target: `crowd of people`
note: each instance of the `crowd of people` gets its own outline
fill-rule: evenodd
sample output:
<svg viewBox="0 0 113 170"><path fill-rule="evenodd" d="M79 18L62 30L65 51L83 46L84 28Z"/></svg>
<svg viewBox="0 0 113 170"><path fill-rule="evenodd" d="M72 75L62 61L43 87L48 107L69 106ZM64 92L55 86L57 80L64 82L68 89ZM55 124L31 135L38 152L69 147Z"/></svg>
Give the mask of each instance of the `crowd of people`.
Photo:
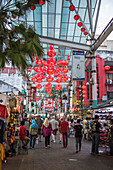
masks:
<svg viewBox="0 0 113 170"><path fill-rule="evenodd" d="M21 141L23 150L28 148L29 147L31 149L35 148L36 141L41 142L42 138L42 134L45 139L45 148L50 148L51 146L51 142L56 143L56 137L59 132L59 144L63 143L62 144L65 149L68 145L68 139L72 133L75 137L75 144L76 148L75 152L77 153L81 151L82 143L82 138L85 140L92 140L92 145L91 154L94 155L99 155L99 151L98 151L100 139L100 130L104 128L105 122L104 124L100 123L98 115L95 115L94 119L89 118L83 119L83 120L78 117L70 118L63 117L60 119L57 117L48 118L42 119L40 115L36 117L29 117L28 119L26 114L25 116L21 122L21 124L18 128L12 127L10 123L8 125L6 129L4 125L0 118L0 127L4 126L3 127L3 133L0 133L0 143L4 143L5 145L5 138L2 134L6 131L7 131L7 140L9 144L11 153L12 155L15 151L15 136L19 136L19 140ZM112 155L113 157L113 119L112 119L108 122L109 124L106 129L107 131L107 135L106 142L109 143L110 151L110 155Z"/></svg>

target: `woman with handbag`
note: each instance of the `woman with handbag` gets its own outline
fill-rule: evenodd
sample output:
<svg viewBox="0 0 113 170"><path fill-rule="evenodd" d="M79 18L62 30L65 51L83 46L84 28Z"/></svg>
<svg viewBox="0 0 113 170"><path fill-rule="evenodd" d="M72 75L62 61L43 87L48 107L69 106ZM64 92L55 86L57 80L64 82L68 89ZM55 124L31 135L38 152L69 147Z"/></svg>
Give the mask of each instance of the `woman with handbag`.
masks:
<svg viewBox="0 0 113 170"><path fill-rule="evenodd" d="M48 118L45 118L44 123L42 125L43 137L45 137L45 148L50 147L50 138L52 129L52 125L51 124L48 120Z"/></svg>

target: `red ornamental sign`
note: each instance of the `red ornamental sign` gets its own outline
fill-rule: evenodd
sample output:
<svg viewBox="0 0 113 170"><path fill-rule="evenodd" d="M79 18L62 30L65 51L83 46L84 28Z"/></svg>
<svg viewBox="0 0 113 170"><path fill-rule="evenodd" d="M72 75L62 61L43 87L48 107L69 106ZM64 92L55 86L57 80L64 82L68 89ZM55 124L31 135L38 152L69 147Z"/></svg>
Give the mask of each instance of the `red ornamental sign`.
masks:
<svg viewBox="0 0 113 170"><path fill-rule="evenodd" d="M30 102L36 102L36 87L31 87L30 90Z"/></svg>

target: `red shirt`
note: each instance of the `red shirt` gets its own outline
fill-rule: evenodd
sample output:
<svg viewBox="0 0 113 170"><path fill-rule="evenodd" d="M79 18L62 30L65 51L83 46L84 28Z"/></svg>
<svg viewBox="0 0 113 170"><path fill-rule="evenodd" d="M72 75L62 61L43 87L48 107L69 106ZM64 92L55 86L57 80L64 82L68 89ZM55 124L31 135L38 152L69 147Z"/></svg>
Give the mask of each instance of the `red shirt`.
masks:
<svg viewBox="0 0 113 170"><path fill-rule="evenodd" d="M19 135L21 140L24 139L25 139L25 132L27 131L25 126L20 126L20 131Z"/></svg>
<svg viewBox="0 0 113 170"><path fill-rule="evenodd" d="M62 133L67 132L68 132L68 129L69 125L68 121L62 121L60 125L61 127L61 131Z"/></svg>

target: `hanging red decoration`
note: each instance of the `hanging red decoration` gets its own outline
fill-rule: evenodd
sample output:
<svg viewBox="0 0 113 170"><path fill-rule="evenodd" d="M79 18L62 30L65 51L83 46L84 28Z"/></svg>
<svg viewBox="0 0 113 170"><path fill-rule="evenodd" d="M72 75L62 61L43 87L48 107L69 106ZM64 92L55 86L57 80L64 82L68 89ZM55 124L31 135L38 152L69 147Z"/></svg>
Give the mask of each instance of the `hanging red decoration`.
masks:
<svg viewBox="0 0 113 170"><path fill-rule="evenodd" d="M47 72L48 75L50 75L54 74L54 67L48 67Z"/></svg>
<svg viewBox="0 0 113 170"><path fill-rule="evenodd" d="M61 99L57 99L57 102L61 102Z"/></svg>
<svg viewBox="0 0 113 170"><path fill-rule="evenodd" d="M76 20L78 20L80 18L79 15L75 15L74 18Z"/></svg>
<svg viewBox="0 0 113 170"><path fill-rule="evenodd" d="M34 57L32 57L32 62L34 62Z"/></svg>
<svg viewBox="0 0 113 170"><path fill-rule="evenodd" d="M17 18L17 15L12 15L12 18L15 19Z"/></svg>
<svg viewBox="0 0 113 170"><path fill-rule="evenodd" d="M104 69L107 70L105 71L110 70L110 66L105 66Z"/></svg>
<svg viewBox="0 0 113 170"><path fill-rule="evenodd" d="M84 35L88 35L88 32L84 31Z"/></svg>
<svg viewBox="0 0 113 170"><path fill-rule="evenodd" d="M41 0L38 2L42 5L44 5L46 1L45 0Z"/></svg>
<svg viewBox="0 0 113 170"><path fill-rule="evenodd" d="M51 86L52 88L52 84L51 83L47 83L46 86L50 88Z"/></svg>
<svg viewBox="0 0 113 170"><path fill-rule="evenodd" d="M60 85L56 85L56 90L61 90L62 88L62 86Z"/></svg>
<svg viewBox="0 0 113 170"><path fill-rule="evenodd" d="M41 100L39 99L41 98L36 98L37 101Z"/></svg>
<svg viewBox="0 0 113 170"><path fill-rule="evenodd" d="M80 27L84 26L83 25L82 22L79 22L78 25Z"/></svg>
<svg viewBox="0 0 113 170"><path fill-rule="evenodd" d="M61 83L62 82L62 78L56 80L57 83Z"/></svg>
<svg viewBox="0 0 113 170"><path fill-rule="evenodd" d="M53 46L51 44L50 46L50 50L53 50Z"/></svg>
<svg viewBox="0 0 113 170"><path fill-rule="evenodd" d="M40 60L36 61L36 64L40 66L43 65L44 61L45 60L39 59Z"/></svg>
<svg viewBox="0 0 113 170"><path fill-rule="evenodd" d="M48 66L47 62L45 60L43 64L44 66Z"/></svg>
<svg viewBox="0 0 113 170"><path fill-rule="evenodd" d="M31 68L29 66L28 71L29 72L31 72Z"/></svg>
<svg viewBox="0 0 113 170"><path fill-rule="evenodd" d="M67 59L68 60L70 60L70 56L68 54Z"/></svg>
<svg viewBox="0 0 113 170"><path fill-rule="evenodd" d="M83 97L84 99L86 95L82 95Z"/></svg>
<svg viewBox="0 0 113 170"><path fill-rule="evenodd" d="M41 89L42 87L41 83L40 85L39 83L36 87L37 89Z"/></svg>
<svg viewBox="0 0 113 170"><path fill-rule="evenodd" d="M38 80L35 81L38 83L42 83L42 79Z"/></svg>
<svg viewBox="0 0 113 170"><path fill-rule="evenodd" d="M82 29L81 27L81 31L84 32L85 30L84 26Z"/></svg>
<svg viewBox="0 0 113 170"><path fill-rule="evenodd" d="M70 5L69 9L70 11L74 11L75 10L75 6L74 5Z"/></svg>
<svg viewBox="0 0 113 170"><path fill-rule="evenodd" d="M85 91L84 89L82 92L83 94L87 92Z"/></svg>
<svg viewBox="0 0 113 170"><path fill-rule="evenodd" d="M67 66L69 64L67 60L59 60L61 61L57 62L57 65Z"/></svg>
<svg viewBox="0 0 113 170"><path fill-rule="evenodd" d="M32 5L30 7L31 10L35 10L36 8L36 6Z"/></svg>
<svg viewBox="0 0 113 170"><path fill-rule="evenodd" d="M68 73L68 68L64 67L63 67L59 70L63 73Z"/></svg>
<svg viewBox="0 0 113 170"><path fill-rule="evenodd" d="M87 87L84 85L83 84L82 89L85 89Z"/></svg>
<svg viewBox="0 0 113 170"><path fill-rule="evenodd" d="M45 79L49 82L52 82L53 81L53 77L49 76Z"/></svg>
<svg viewBox="0 0 113 170"><path fill-rule="evenodd" d="M52 50L48 51L47 50L47 54L49 57L53 57L56 56L56 51Z"/></svg>
<svg viewBox="0 0 113 170"><path fill-rule="evenodd" d="M38 56L36 54L36 61L38 61Z"/></svg>
<svg viewBox="0 0 113 170"><path fill-rule="evenodd" d="M41 73L42 71L42 67L34 67L34 71L38 72L36 73Z"/></svg>
<svg viewBox="0 0 113 170"><path fill-rule="evenodd" d="M50 59L47 59L47 63L49 66L53 66L56 65L56 59L52 58L48 58Z"/></svg>

